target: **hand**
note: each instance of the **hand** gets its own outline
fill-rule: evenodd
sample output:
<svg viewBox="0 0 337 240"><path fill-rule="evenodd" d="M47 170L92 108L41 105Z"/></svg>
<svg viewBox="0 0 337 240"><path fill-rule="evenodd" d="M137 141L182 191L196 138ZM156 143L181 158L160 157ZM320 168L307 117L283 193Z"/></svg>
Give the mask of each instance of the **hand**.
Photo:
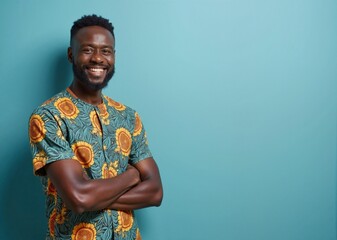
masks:
<svg viewBox="0 0 337 240"><path fill-rule="evenodd" d="M134 178L135 184L135 185L141 182L140 174L138 170L133 166L129 164L126 170L126 172L127 172Z"/></svg>

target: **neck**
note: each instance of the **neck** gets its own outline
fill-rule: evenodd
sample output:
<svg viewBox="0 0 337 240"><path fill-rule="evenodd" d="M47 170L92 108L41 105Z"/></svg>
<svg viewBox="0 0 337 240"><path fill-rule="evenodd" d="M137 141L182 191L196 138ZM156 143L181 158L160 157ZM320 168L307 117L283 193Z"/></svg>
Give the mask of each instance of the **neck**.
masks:
<svg viewBox="0 0 337 240"><path fill-rule="evenodd" d="M83 86L77 82L75 81L73 81L69 88L75 95L75 96L83 101L93 105L98 105L102 103L101 90L93 90Z"/></svg>

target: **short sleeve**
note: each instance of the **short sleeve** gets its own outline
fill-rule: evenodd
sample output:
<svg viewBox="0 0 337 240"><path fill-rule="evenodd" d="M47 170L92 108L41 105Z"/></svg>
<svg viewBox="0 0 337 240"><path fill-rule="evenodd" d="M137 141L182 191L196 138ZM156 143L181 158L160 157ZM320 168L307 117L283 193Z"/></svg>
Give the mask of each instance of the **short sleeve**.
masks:
<svg viewBox="0 0 337 240"><path fill-rule="evenodd" d="M40 108L34 111L29 120L29 132L30 144L33 160L33 170L35 175L40 175L42 176L46 174L45 171L44 166L52 162L59 160L74 158L74 154L65 137L66 127L62 121L58 117L53 115L48 109Z"/></svg>
<svg viewBox="0 0 337 240"><path fill-rule="evenodd" d="M134 130L132 136L132 143L130 155L130 161L133 165L140 161L146 158L151 157L152 157L148 144L148 142L145 129L142 122L140 117L136 111L135 113Z"/></svg>

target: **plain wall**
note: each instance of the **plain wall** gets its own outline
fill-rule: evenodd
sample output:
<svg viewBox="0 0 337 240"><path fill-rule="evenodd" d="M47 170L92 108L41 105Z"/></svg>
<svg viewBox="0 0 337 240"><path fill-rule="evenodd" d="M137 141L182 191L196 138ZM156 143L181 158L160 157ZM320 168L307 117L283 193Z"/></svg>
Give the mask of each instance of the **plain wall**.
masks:
<svg viewBox="0 0 337 240"><path fill-rule="evenodd" d="M69 85L72 78L71 67L66 58L70 29L73 21L85 14L95 13L110 19L115 26L116 44L116 74L103 93L134 108L140 113L148 134L150 147L160 167L165 193L162 207L137 211L144 240L199 240L204 239L247 240L336 240L336 222L337 58L337 1L333 0L198 0L168 0L44 1L6 0L1 2L0 14L1 78L0 100L1 108L0 127L0 239L43 239L45 234L44 199L39 179L33 175L27 132L29 116L35 107Z"/></svg>

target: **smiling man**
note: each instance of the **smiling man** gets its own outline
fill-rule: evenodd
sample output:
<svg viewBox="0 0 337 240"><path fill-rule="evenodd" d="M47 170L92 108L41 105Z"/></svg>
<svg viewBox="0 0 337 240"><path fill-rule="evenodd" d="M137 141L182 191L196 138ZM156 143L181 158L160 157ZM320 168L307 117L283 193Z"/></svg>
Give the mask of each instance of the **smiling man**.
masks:
<svg viewBox="0 0 337 240"><path fill-rule="evenodd" d="M72 65L74 78L69 88L51 98L40 106L32 113L29 123L29 134L33 160L34 173L41 177L46 197L46 211L48 222L47 239L113 239L117 240L130 239L141 239L140 232L132 210L153 206L160 206L162 199L163 193L159 170L150 152L144 127L138 113L132 109L102 94L102 89L106 86L114 74L115 54L115 44L114 29L109 20L95 15L89 15L75 21L71 31L71 39L68 51L68 58Z"/></svg>

